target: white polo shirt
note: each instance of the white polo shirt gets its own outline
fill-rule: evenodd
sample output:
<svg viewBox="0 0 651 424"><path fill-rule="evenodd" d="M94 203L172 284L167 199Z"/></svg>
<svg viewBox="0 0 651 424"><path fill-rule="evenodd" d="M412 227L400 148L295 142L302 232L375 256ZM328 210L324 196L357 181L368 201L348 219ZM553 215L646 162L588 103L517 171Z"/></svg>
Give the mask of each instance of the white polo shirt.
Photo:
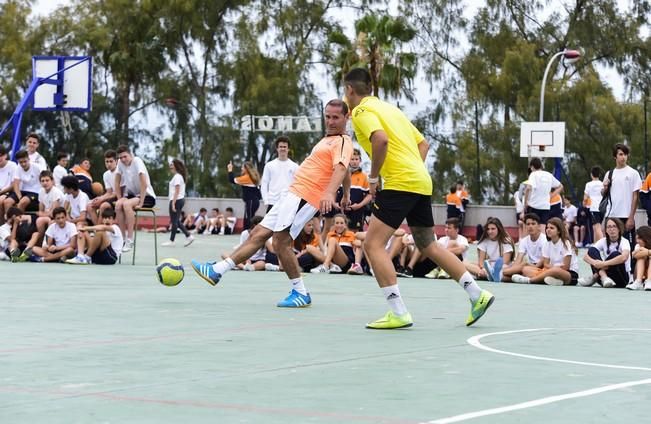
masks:
<svg viewBox="0 0 651 424"><path fill-rule="evenodd" d="M532 172L529 176L527 183L531 188L527 202L527 206L535 209L544 210L550 210L550 194L551 190L560 186L562 184L550 173L543 170L537 170Z"/></svg>
<svg viewBox="0 0 651 424"><path fill-rule="evenodd" d="M41 187L40 184L40 174L41 170L38 165L32 163L27 171L23 170L23 167L17 166L15 175L13 180L19 180L19 191L29 192L37 194L39 193Z"/></svg>
<svg viewBox="0 0 651 424"><path fill-rule="evenodd" d="M146 181L146 194L154 198L156 197L155 193L151 185L149 174L142 159L134 156L130 165L128 166L119 161L116 173L121 175L121 185L126 187L127 194L136 195L140 195L140 184L139 175L144 173Z"/></svg>

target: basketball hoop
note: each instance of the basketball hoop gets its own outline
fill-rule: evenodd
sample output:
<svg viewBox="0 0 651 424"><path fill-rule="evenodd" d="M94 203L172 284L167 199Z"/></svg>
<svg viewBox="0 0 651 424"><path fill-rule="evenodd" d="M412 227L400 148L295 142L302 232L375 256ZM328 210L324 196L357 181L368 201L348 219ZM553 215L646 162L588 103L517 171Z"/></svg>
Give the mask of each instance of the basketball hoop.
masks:
<svg viewBox="0 0 651 424"><path fill-rule="evenodd" d="M538 149L540 152L544 152L545 151L545 147L544 145L540 145L539 144Z"/></svg>

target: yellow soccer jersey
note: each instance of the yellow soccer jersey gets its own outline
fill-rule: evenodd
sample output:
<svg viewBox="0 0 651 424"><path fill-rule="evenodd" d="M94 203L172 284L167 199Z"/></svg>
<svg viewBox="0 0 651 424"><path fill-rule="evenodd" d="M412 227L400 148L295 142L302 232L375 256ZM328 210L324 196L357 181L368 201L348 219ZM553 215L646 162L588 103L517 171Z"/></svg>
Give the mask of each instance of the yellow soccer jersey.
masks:
<svg viewBox="0 0 651 424"><path fill-rule="evenodd" d="M388 136L388 148L385 161L380 171L383 181L383 189L388 189L427 195L432 195L432 180L421 157L418 147L419 143L424 140L423 136L399 109L373 96L369 96L364 98L358 106L352 110L352 122L358 142L371 158L372 152L370 138L374 131L383 130Z"/></svg>

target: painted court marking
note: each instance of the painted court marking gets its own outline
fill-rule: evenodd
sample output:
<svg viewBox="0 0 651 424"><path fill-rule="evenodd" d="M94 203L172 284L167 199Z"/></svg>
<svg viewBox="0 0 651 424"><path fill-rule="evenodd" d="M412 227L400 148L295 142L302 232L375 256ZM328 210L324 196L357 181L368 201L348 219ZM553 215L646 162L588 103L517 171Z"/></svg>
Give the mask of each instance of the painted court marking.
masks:
<svg viewBox="0 0 651 424"><path fill-rule="evenodd" d="M575 392L551 396L524 402L457 415L428 421L422 424L444 424L453 423L530 408L566 400L590 396L610 391L642 385L651 384L651 378L613 384ZM481 334L467 339L468 343L476 348L495 353L529 359L607 368L643 371L651 372L651 368L643 367L614 365L590 362L577 361L533 355L529 355L492 348L482 344L481 339L491 336L559 330L564 331L612 331L616 332L635 331L651 331L649 328L535 328L531 329L514 330Z"/></svg>

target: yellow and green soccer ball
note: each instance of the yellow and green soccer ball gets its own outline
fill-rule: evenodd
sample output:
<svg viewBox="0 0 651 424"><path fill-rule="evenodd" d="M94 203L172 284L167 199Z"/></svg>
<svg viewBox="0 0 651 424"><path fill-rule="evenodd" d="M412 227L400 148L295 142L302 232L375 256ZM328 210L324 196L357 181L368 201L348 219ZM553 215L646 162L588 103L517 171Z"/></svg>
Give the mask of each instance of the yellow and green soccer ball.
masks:
<svg viewBox="0 0 651 424"><path fill-rule="evenodd" d="M184 270L183 266L180 261L174 258L166 258L159 263L156 268L156 272L160 283L166 286L176 286L183 280L184 276Z"/></svg>

